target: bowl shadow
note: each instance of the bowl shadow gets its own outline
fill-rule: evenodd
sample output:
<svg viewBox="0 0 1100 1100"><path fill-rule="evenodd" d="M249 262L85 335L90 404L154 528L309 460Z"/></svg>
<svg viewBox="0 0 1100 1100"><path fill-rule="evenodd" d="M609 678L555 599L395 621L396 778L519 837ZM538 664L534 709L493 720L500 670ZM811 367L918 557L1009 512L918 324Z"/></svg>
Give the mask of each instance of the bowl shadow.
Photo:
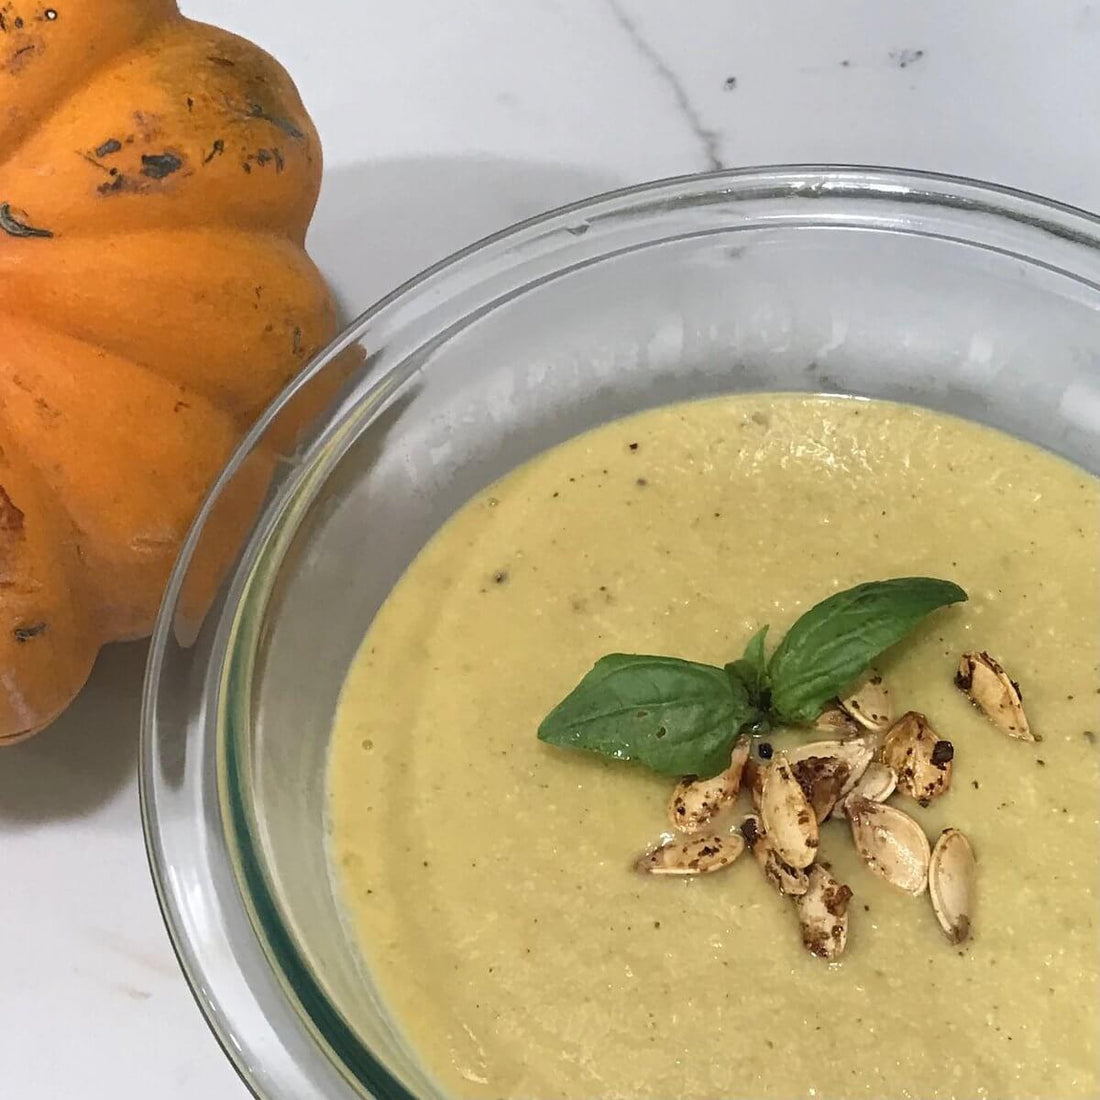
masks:
<svg viewBox="0 0 1100 1100"><path fill-rule="evenodd" d="M100 653L88 683L69 710L43 732L28 740L0 750L0 824L34 824L50 820L84 817L109 801L132 781L137 765L139 719L147 642L110 645Z"/></svg>
<svg viewBox="0 0 1100 1100"><path fill-rule="evenodd" d="M472 155L468 157L423 157L351 163L326 170L317 209L306 241L309 252L335 289L342 321L347 322L409 278L453 252L518 221L568 203L620 186L624 181L609 174L582 167Z"/></svg>

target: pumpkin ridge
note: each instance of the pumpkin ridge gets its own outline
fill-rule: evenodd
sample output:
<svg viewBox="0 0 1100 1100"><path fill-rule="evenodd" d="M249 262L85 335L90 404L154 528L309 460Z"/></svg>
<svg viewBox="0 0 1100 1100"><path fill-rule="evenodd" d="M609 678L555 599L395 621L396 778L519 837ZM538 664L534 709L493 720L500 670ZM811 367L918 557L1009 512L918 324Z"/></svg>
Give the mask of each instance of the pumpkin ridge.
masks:
<svg viewBox="0 0 1100 1100"><path fill-rule="evenodd" d="M127 44L116 50L102 54L87 67L70 72L68 79L50 90L53 107L48 111L28 119L26 123L4 137L4 148L0 150L0 171L17 154L20 147L42 129L46 128L63 109L72 95L82 86L97 78L118 59L144 47L148 40L165 26L177 23L193 22L181 14L173 1L170 9L157 16L150 15L148 25Z"/></svg>
<svg viewBox="0 0 1100 1100"><path fill-rule="evenodd" d="M319 140L294 85L276 60L238 36L182 18L156 26L142 41L115 55L98 77L77 88L44 119L44 129L28 137L0 162L0 199L26 212L26 221L62 237L96 226L115 233L174 224L246 225L282 233L301 247L319 188L322 157Z"/></svg>
<svg viewBox="0 0 1100 1100"><path fill-rule="evenodd" d="M335 313L321 274L305 253L285 238L249 231L216 234L206 229L150 230L128 235L119 248L88 248L70 238L54 242L51 252L35 251L33 241L6 250L0 240L0 310L40 333L53 332L139 364L167 382L188 387L232 414L243 429L311 357L328 343L335 328ZM149 271L153 258L163 254L183 257L167 271ZM220 280L207 277L206 266L217 261L228 271ZM134 319L134 303L148 303L149 314ZM274 260L278 270L263 274ZM5 355L0 347L0 372Z"/></svg>
<svg viewBox="0 0 1100 1100"><path fill-rule="evenodd" d="M77 581L91 609L113 638L137 637L149 630L168 572L197 507L241 436L241 429L224 409L122 357L102 356L105 373L90 376L87 370L69 371L51 369L51 363L74 362L86 369L91 361L73 349L73 340L58 333L26 334L24 322L0 317L0 385L9 437L34 441L30 457L58 515L66 517L66 538L80 547ZM96 393L96 405L84 409L81 396Z"/></svg>
<svg viewBox="0 0 1100 1100"><path fill-rule="evenodd" d="M68 704L73 694L86 680L106 635L83 593L78 538L69 517L59 505L14 429L7 409L0 407L0 569L0 745L23 739L50 723ZM44 660L50 669L50 677L34 676L32 670Z"/></svg>
<svg viewBox="0 0 1100 1100"><path fill-rule="evenodd" d="M18 317L22 327L35 330L42 334L54 332L86 350L90 354L82 357L82 361L93 360L103 354L113 360L124 360L146 371L167 385L175 385L181 390L208 404L212 410L224 415L241 432L249 427L255 415L243 410L235 411L223 402L224 393L204 391L159 369L156 362L139 359L104 342L86 338L55 324L43 325L35 321L33 310L25 312L19 308L4 307L7 317ZM5 376L4 349L0 348L0 409L4 408L4 389L12 383Z"/></svg>

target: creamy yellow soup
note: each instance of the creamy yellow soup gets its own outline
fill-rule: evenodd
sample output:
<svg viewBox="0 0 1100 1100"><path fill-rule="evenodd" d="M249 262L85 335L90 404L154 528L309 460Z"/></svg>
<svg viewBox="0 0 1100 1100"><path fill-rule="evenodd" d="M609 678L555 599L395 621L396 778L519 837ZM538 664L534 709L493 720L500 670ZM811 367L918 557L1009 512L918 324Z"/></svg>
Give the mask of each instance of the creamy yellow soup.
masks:
<svg viewBox="0 0 1100 1100"><path fill-rule="evenodd" d="M331 750L331 848L335 875L361 952L398 1026L447 1096L520 1100L646 1098L689 1100L1094 1098L1098 1097L1098 776L1100 491L1094 477L1039 449L961 420L888 403L756 394L662 408L598 428L520 467L461 509L413 562L372 624L343 689ZM900 711L918 708L956 749L951 790L926 809L897 794L892 800L936 836L949 825L969 835L979 864L972 938L952 947L928 901L894 889L859 863L846 822L823 825L820 856L853 891L846 953L830 964L804 951L793 906L770 886L749 854L717 874L684 879L639 875L631 861L664 831L671 782L639 768L538 742L537 724L601 655L615 651L670 654L719 665L736 657L758 626L770 622L773 640L821 597L866 580L915 575L951 578L969 591L971 601L937 613L879 663ZM981 716L951 682L960 652L989 650L1021 684L1029 720L1042 742L1013 741Z"/></svg>

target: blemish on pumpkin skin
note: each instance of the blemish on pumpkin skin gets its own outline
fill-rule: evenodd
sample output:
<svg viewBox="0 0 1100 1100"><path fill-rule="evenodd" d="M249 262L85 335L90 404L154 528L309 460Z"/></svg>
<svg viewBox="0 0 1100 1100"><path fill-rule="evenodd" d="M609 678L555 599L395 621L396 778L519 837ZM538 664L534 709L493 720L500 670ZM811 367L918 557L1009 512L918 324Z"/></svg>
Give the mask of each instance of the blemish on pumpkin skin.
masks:
<svg viewBox="0 0 1100 1100"><path fill-rule="evenodd" d="M160 180L177 171L183 166L183 160L178 155L168 152L158 154L142 154L141 159L142 166L140 174L156 180Z"/></svg>
<svg viewBox="0 0 1100 1100"><path fill-rule="evenodd" d="M122 143L113 137L105 141L94 150L95 156L101 158L116 153L122 149Z"/></svg>
<svg viewBox="0 0 1100 1100"><path fill-rule="evenodd" d="M209 163L216 157L224 153L224 141L219 138L213 142L210 152L205 155L202 162L205 165Z"/></svg>
<svg viewBox="0 0 1100 1100"><path fill-rule="evenodd" d="M23 534L25 515L13 502L4 487L0 486L0 532L10 533L19 536Z"/></svg>
<svg viewBox="0 0 1100 1100"><path fill-rule="evenodd" d="M100 184L96 189L99 194L104 196L126 190L137 190L138 188L128 180L124 174L113 172L114 177L111 181Z"/></svg>
<svg viewBox="0 0 1100 1100"><path fill-rule="evenodd" d="M296 357L300 357L302 353L302 331L299 326L295 326L293 331L292 348L292 352Z"/></svg>
<svg viewBox="0 0 1100 1100"><path fill-rule="evenodd" d="M140 135L146 143L154 141L160 136L162 130L160 116L153 113L148 113L137 109L132 115L137 125ZM131 143L134 139L134 135L129 135L126 143Z"/></svg>
<svg viewBox="0 0 1100 1100"><path fill-rule="evenodd" d="M24 644L47 631L47 625L43 620L29 624L15 627L12 632L17 643Z"/></svg>
<svg viewBox="0 0 1100 1100"><path fill-rule="evenodd" d="M287 118L269 113L258 103L252 102L248 104L247 112L250 117L260 119L269 122L289 137L299 140L304 138L305 134Z"/></svg>
<svg viewBox="0 0 1100 1100"><path fill-rule="evenodd" d="M25 221L25 211L14 211L8 202L0 202L0 229L12 237L23 238L53 238L53 231L44 228L34 226Z"/></svg>
<svg viewBox="0 0 1100 1100"><path fill-rule="evenodd" d="M41 43L29 43L13 51L6 61L0 64L0 72L7 71L13 75L17 75L25 69L35 53L39 51Z"/></svg>
<svg viewBox="0 0 1100 1100"><path fill-rule="evenodd" d="M43 591L44 586L42 582L32 578L21 577L16 579L12 579L8 577L0 577L0 590L12 592L22 597L32 597Z"/></svg>
<svg viewBox="0 0 1100 1100"><path fill-rule="evenodd" d="M206 60L223 67L235 67L236 62L230 59L220 56L209 55Z"/></svg>
<svg viewBox="0 0 1100 1100"><path fill-rule="evenodd" d="M102 164L92 155L80 150L76 150L77 154L83 159L90 164L101 171L111 174L115 174L117 170L113 170Z"/></svg>
<svg viewBox="0 0 1100 1100"><path fill-rule="evenodd" d="M247 170L251 172L251 165L254 164L261 168L265 168L269 163L274 163L276 173L281 173L285 167L285 159L281 151L277 148L259 147L254 154L249 154L245 159L244 163L250 166Z"/></svg>
<svg viewBox="0 0 1100 1100"><path fill-rule="evenodd" d="M260 147L255 154L247 158L249 161L253 161L261 167L265 167L270 163L274 162L276 172L279 173L283 171L285 167L285 159L280 149L274 147L270 148Z"/></svg>
<svg viewBox="0 0 1100 1100"><path fill-rule="evenodd" d="M155 555L163 555L167 552L169 556L173 556L180 540L173 536L139 535L130 540L129 549L138 554L154 556Z"/></svg>
<svg viewBox="0 0 1100 1100"><path fill-rule="evenodd" d="M99 195L105 197L121 193L129 193L140 194L148 192L153 185L146 179L126 175L115 168L110 168L109 173L112 177L110 181L100 184L96 190Z"/></svg>

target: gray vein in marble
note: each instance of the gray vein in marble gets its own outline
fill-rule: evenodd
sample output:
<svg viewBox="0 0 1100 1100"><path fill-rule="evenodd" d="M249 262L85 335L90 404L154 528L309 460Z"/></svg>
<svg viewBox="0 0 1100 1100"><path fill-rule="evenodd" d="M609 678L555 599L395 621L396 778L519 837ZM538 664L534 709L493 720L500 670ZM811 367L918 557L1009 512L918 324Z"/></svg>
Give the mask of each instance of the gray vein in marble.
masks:
<svg viewBox="0 0 1100 1100"><path fill-rule="evenodd" d="M708 167L714 171L727 167L720 156L720 136L718 132L705 126L699 113L689 96L680 78L648 40L636 22L623 8L618 0L605 0L607 7L615 20L630 40L637 53L641 56L654 73L671 91L677 109L701 145Z"/></svg>

